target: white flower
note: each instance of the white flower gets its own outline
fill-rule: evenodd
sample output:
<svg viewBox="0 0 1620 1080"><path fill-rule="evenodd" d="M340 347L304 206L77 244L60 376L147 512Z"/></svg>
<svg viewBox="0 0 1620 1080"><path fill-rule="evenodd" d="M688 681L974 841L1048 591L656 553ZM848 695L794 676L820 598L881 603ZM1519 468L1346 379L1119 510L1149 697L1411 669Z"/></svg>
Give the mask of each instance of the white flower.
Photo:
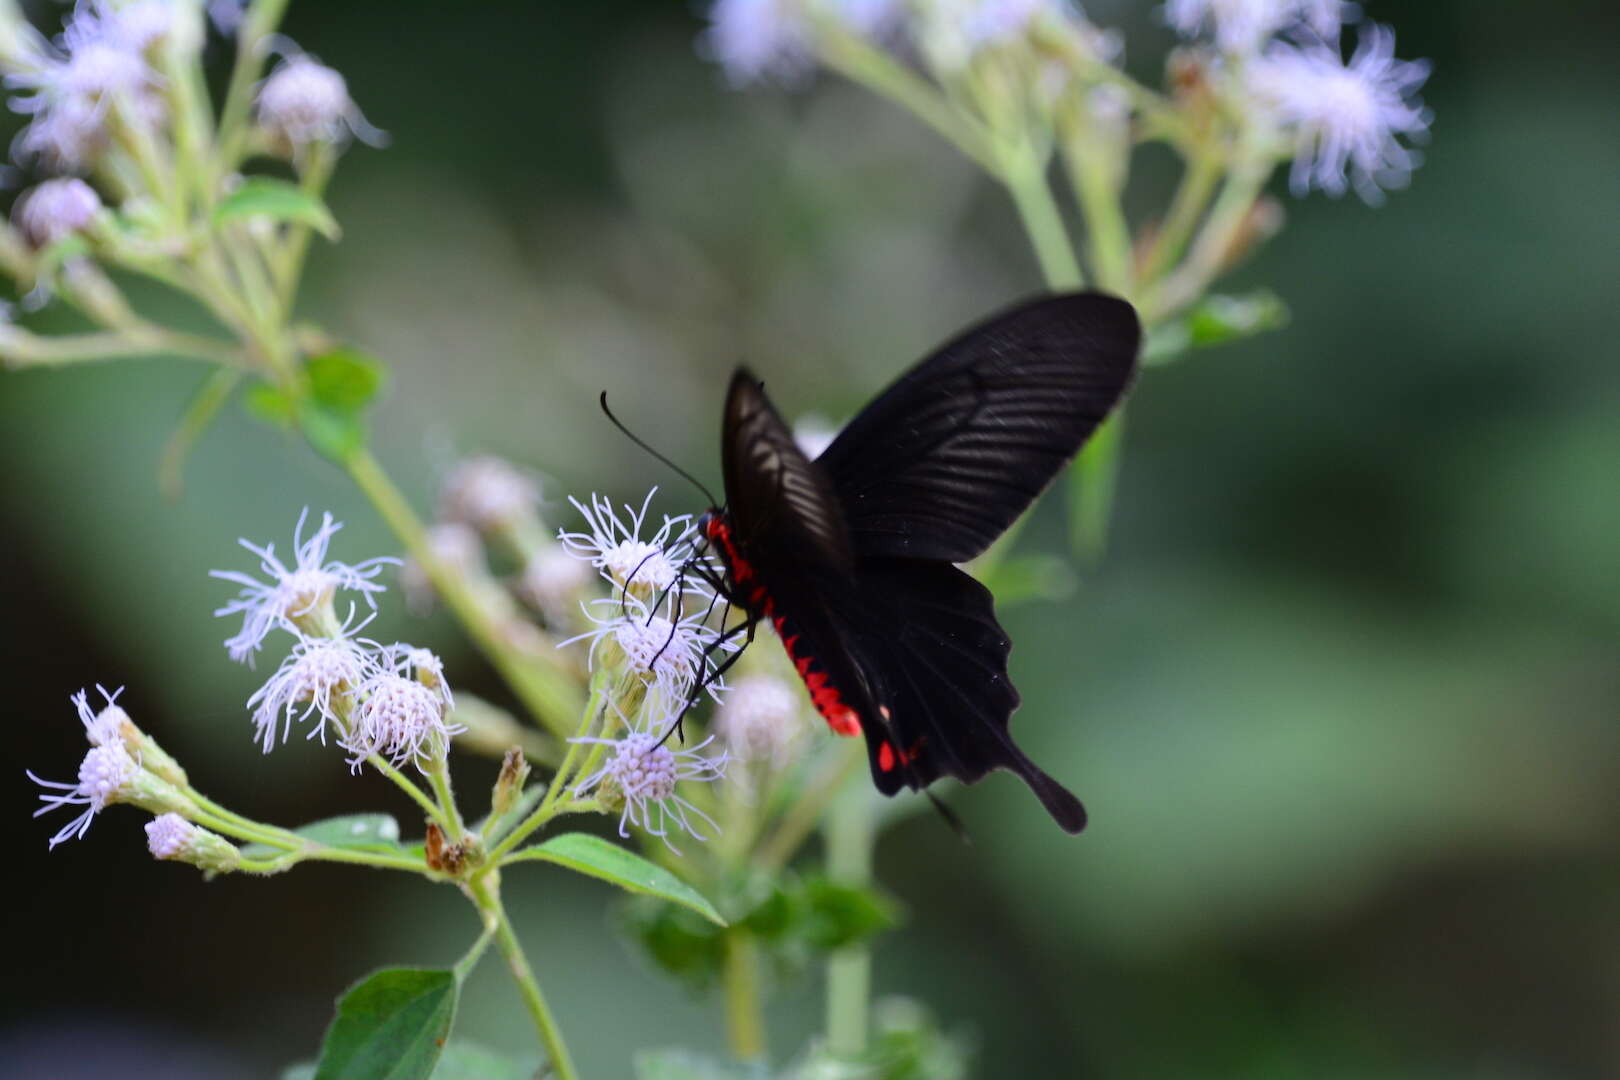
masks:
<svg viewBox="0 0 1620 1080"><path fill-rule="evenodd" d="M275 673L246 702L256 728L255 739L268 754L276 743L278 726L284 743L295 719L301 723L315 715L319 720L305 738L320 738L324 745L328 720L341 732L352 695L378 668L374 653L377 644L352 637L365 625L364 621L351 631L346 628L334 637L310 637L295 628L296 642Z"/></svg>
<svg viewBox="0 0 1620 1080"><path fill-rule="evenodd" d="M708 611L701 609L672 621L660 614L650 613L643 603L632 596L622 599L599 599L583 609L596 628L558 644L562 646L586 639L591 640L589 663L594 670L600 646L609 641L618 649L611 663L620 659L645 682L659 690L669 702L684 701L701 678L705 689L718 700L726 685L712 674L714 652L735 650L738 646L734 639L722 639L720 632L705 624Z"/></svg>
<svg viewBox="0 0 1620 1080"><path fill-rule="evenodd" d="M298 150L312 142L343 143L351 135L370 145L382 145L386 136L367 122L349 95L346 82L340 73L304 53L284 58L258 88L257 114L260 125L268 134Z"/></svg>
<svg viewBox="0 0 1620 1080"><path fill-rule="evenodd" d="M44 248L64 237L87 228L102 210L102 202L93 188L79 178L58 178L45 181L24 193L18 200L13 211L13 220L27 240L36 248Z"/></svg>
<svg viewBox="0 0 1620 1080"><path fill-rule="evenodd" d="M490 576L482 542L476 530L460 522L440 522L427 529L427 543L436 560L454 576L468 581ZM412 611L424 612L430 610L435 592L432 582L423 566L413 558L405 561L400 580Z"/></svg>
<svg viewBox="0 0 1620 1080"><path fill-rule="evenodd" d="M444 483L441 501L441 517L446 520L463 522L481 530L493 530L538 516L539 487L533 478L501 458L486 455L467 459L457 464Z"/></svg>
<svg viewBox="0 0 1620 1080"><path fill-rule="evenodd" d="M54 171L74 171L85 168L106 141L105 112L94 103L81 98L65 98L37 112L34 118L18 135L13 145L16 156L34 156L47 169Z"/></svg>
<svg viewBox="0 0 1620 1080"><path fill-rule="evenodd" d="M696 528L689 514L664 518L661 528L647 541L639 539L656 486L651 490L638 511L626 504L622 519L607 498L592 494L589 508L570 496L570 501L584 517L590 532L559 532L559 539L565 549L577 558L590 562L612 586L646 596L667 590L682 576L678 567L691 557ZM701 581L694 574L686 574L682 591L701 592Z"/></svg>
<svg viewBox="0 0 1620 1080"><path fill-rule="evenodd" d="M710 25L700 40L700 50L724 68L731 83L738 86L771 78L790 82L805 75L814 65L815 19L835 20L851 33L871 37L881 36L894 26L904 12L904 0L716 0L709 12Z"/></svg>
<svg viewBox="0 0 1620 1080"><path fill-rule="evenodd" d="M70 17L62 38L71 51L98 41L116 46L138 55L143 53L168 34L175 25L176 10L172 0L136 0L116 6L106 0L99 0L88 6L81 4Z"/></svg>
<svg viewBox="0 0 1620 1080"><path fill-rule="evenodd" d="M663 743L661 734L631 732L624 739L576 738L569 741L613 746L613 755L601 769L579 782L574 789L576 797L596 789L611 799L622 796L623 806L619 822L620 837L627 837L630 824L662 839L671 851L678 852L669 838L671 825L699 839L705 839L693 822L698 822L717 832L716 822L675 792L680 781L712 781L724 775L727 756L707 757L698 753L713 740L712 736L689 750L673 751Z"/></svg>
<svg viewBox="0 0 1620 1080"><path fill-rule="evenodd" d="M413 679L438 695L446 708L454 708L454 700L446 678L442 660L430 650L405 643L396 643L381 649L380 660L382 666L401 676Z"/></svg>
<svg viewBox="0 0 1620 1080"><path fill-rule="evenodd" d="M176 813L170 812L158 816L145 826L150 854L159 859L178 859L185 853L199 830L191 823Z"/></svg>
<svg viewBox="0 0 1620 1080"><path fill-rule="evenodd" d="M325 561L332 536L343 527L326 512L319 529L305 541L301 532L308 513L307 508L300 516L294 535L295 565L290 569L275 556L273 543L259 548L243 538L239 544L260 558L260 571L270 579L267 583L240 572L213 570L209 575L241 586L238 597L213 613L217 616L243 614L243 629L225 642L233 661L251 663L267 635L277 626L292 630L292 619L309 613L331 599L337 588L360 592L368 605L375 611L375 595L387 587L374 580L386 565L400 562L390 557L373 558L354 565Z"/></svg>
<svg viewBox="0 0 1620 1080"><path fill-rule="evenodd" d="M74 784L46 781L27 771L29 778L43 787L58 790L61 794L43 793L39 797L46 805L35 811L34 818L63 806L81 805L86 808L79 816L60 829L48 842L51 848L71 838L81 837L88 829L95 815L112 802L119 801L130 792L141 770L120 741L93 746L82 760L78 775L78 782Z"/></svg>
<svg viewBox="0 0 1620 1080"><path fill-rule="evenodd" d="M715 714L714 730L724 741L731 755L746 761L768 763L775 767L781 767L789 758L794 744L805 730L801 711L802 690L775 675L751 674L736 680L730 687Z"/></svg>
<svg viewBox="0 0 1620 1080"><path fill-rule="evenodd" d="M549 546L529 557L517 586L524 596L544 617L548 625L566 623L578 608L578 601L588 582L592 579L591 564L574 557L561 547Z"/></svg>
<svg viewBox="0 0 1620 1080"><path fill-rule="evenodd" d="M1274 35L1281 31L1302 26L1322 41L1336 40L1346 5L1342 0L1166 0L1164 11L1166 22L1184 36L1193 37L1211 28L1216 42L1225 53L1248 54L1256 52Z"/></svg>
<svg viewBox="0 0 1620 1080"><path fill-rule="evenodd" d="M445 723L443 698L422 683L389 671L381 671L373 674L354 694L358 704L351 714L351 729L340 743L353 754L349 764L357 771L365 758L373 754L385 757L395 766L410 762L419 764L422 758L439 758L446 752L450 738L465 728Z"/></svg>
<svg viewBox="0 0 1620 1080"><path fill-rule="evenodd" d="M1277 121L1294 139L1294 160L1290 180L1294 193L1301 196L1313 187L1337 198L1351 186L1370 205L1383 201L1382 189L1403 187L1422 157L1399 141L1425 138L1432 115L1414 96L1430 73L1429 63L1394 60L1394 33L1387 27L1370 23L1363 31L1360 42L1348 64L1342 61L1338 48L1320 44L1299 46L1277 43L1252 65L1247 79L1258 100L1275 110Z"/></svg>
<svg viewBox="0 0 1620 1080"><path fill-rule="evenodd" d="M110 693L99 684L95 687L105 700L104 708L93 713L89 705L87 691L83 690L69 698L75 706L89 742L93 746L99 746L123 743L124 726L133 723L127 712L116 704L116 699L123 691L122 687Z"/></svg>

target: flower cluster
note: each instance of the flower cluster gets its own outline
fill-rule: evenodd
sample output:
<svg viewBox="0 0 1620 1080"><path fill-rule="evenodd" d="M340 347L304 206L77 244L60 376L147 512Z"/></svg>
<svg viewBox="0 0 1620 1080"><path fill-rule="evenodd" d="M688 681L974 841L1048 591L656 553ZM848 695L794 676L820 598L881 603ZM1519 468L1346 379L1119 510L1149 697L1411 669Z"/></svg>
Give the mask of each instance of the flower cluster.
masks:
<svg viewBox="0 0 1620 1080"><path fill-rule="evenodd" d="M242 615L244 629L225 643L233 660L250 661L272 631L281 628L293 637L291 649L278 668L247 702L256 730L256 738L266 753L290 736L292 725L313 722L306 737L325 739L328 724L336 730L336 743L351 753L351 765L356 768L376 754L396 765L442 759L458 727L446 718L453 701L440 659L430 652L401 642L385 646L359 636L371 617L356 623L353 605L341 621L335 612L338 591L356 592L375 610L375 596L386 588L375 579L384 566L399 560L378 558L351 565L327 559L330 540L342 526L326 513L317 532L307 540L301 536L307 513L301 516L294 535L295 564L290 568L275 556L273 545L257 546L243 539L242 546L259 557L264 580L234 571L212 571L212 576L241 585L240 595L215 613L220 616Z"/></svg>
<svg viewBox="0 0 1620 1080"><path fill-rule="evenodd" d="M574 742L608 747L611 756L604 765L574 785L576 796L593 792L607 805L620 807L619 834L627 838L629 824L661 839L672 851L678 852L669 836L672 827L703 840L705 827L711 832L718 827L712 818L676 791L680 781L713 781L724 775L728 759L726 755L706 756L701 753L713 740L713 735L687 750L672 750L668 745L668 732L631 729L619 739L580 737Z"/></svg>
<svg viewBox="0 0 1620 1080"><path fill-rule="evenodd" d="M916 108L922 94L907 67L939 84L942 104L969 113L969 122L1018 138L1053 122L1064 110L1091 112L1100 88L1128 115L1135 113L1147 137L1177 138L1209 117L1175 110L1204 108L1184 94L1165 100L1133 82L1117 64L1123 46L1117 33L1099 28L1068 0L796 0L717 0L701 50L721 64L733 84L798 80L819 62L880 87L913 86L901 99ZM1295 193L1316 189L1337 196L1352 187L1368 202L1376 202L1382 189L1402 185L1418 159L1406 142L1425 138L1431 116L1414 97L1428 75L1427 64L1393 60L1393 33L1386 27L1366 23L1359 48L1347 63L1339 46L1342 27L1359 9L1341 0L1166 0L1163 19L1187 41L1171 69L1193 60L1221 100L1217 116L1250 130L1251 138L1234 140L1277 160L1293 157ZM930 123L943 123L933 110L923 110ZM888 74L870 77L883 64Z"/></svg>

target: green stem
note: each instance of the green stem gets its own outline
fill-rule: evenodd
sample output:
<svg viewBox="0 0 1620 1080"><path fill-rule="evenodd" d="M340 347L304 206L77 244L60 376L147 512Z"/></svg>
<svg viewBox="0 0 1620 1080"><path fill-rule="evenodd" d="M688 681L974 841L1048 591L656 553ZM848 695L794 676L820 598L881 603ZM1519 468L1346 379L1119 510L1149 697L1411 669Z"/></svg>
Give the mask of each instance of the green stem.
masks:
<svg viewBox="0 0 1620 1080"><path fill-rule="evenodd" d="M584 710L575 739L571 739L562 762L551 779L547 792L533 813L512 829L488 855L487 864L493 867L498 866L503 858L555 815L557 806L566 791L574 763L587 745L574 740L587 736L597 722L607 703L612 675L605 666L593 677L589 702Z"/></svg>
<svg viewBox="0 0 1620 1080"><path fill-rule="evenodd" d="M1144 321L1152 325L1198 299L1230 261L1233 247L1250 215L1274 166L1271 158L1252 152L1232 170L1183 264L1146 295L1142 304Z"/></svg>
<svg viewBox="0 0 1620 1080"><path fill-rule="evenodd" d="M756 854L756 862L766 869L778 869L786 865L820 821L823 812L844 787L858 766L866 761L865 744L858 740L851 740L843 749L842 756L827 766L819 777L812 781L784 815L773 833L759 848Z"/></svg>
<svg viewBox="0 0 1620 1080"><path fill-rule="evenodd" d="M259 76L264 56L263 45L279 24L289 0L259 0L247 8L238 33L235 61L220 115L211 187L217 192L224 178L236 169L245 143L254 86Z"/></svg>
<svg viewBox="0 0 1620 1080"><path fill-rule="evenodd" d="M370 451L363 449L352 455L345 464L351 477L378 510L413 559L424 569L442 599L537 721L557 734L567 733L567 717L580 711L575 691L558 671L530 663L506 642L499 628L491 621L459 578L445 567L432 550L424 526Z"/></svg>
<svg viewBox="0 0 1620 1080"><path fill-rule="evenodd" d="M222 368L214 371L203 381L166 444L159 468L160 491L171 501L178 499L181 492L184 463L200 438L242 379L243 373L236 369Z"/></svg>
<svg viewBox="0 0 1620 1080"><path fill-rule="evenodd" d="M1054 289L1074 289L1084 285L1084 276L1046 178L1046 160L1032 146L1024 145L1003 155L997 174L1009 190L1048 286Z"/></svg>
<svg viewBox="0 0 1620 1080"><path fill-rule="evenodd" d="M1145 258L1142 269L1142 280L1155 283L1179 259L1194 228L1202 216L1221 174L1221 163L1217 154L1204 149L1190 161L1173 197L1165 218Z"/></svg>
<svg viewBox="0 0 1620 1080"><path fill-rule="evenodd" d="M271 259L278 303L284 318L290 318L298 284L313 231L307 224L295 223L289 227L289 232L279 248L272 253ZM320 141L311 146L310 155L300 178L300 185L305 194L319 198L335 166L337 155L332 143Z"/></svg>
<svg viewBox="0 0 1620 1080"><path fill-rule="evenodd" d="M498 927L494 920L485 920L485 929L463 957L454 965L453 970L458 983L465 982L495 936Z"/></svg>
<svg viewBox="0 0 1620 1080"><path fill-rule="evenodd" d="M989 137L981 125L952 106L930 83L882 49L861 38L829 24L823 26L821 58L827 67L904 107L971 159L992 173L997 171Z"/></svg>
<svg viewBox="0 0 1620 1080"><path fill-rule="evenodd" d="M827 960L827 1041L830 1050L839 1057L850 1058L864 1053L867 1043L871 969L870 949L864 943L835 950ZM825 829L828 877L840 884L859 887L870 884L875 833L865 785L850 784L829 814Z"/></svg>
<svg viewBox="0 0 1620 1080"><path fill-rule="evenodd" d="M1124 162L1109 160L1107 153L1123 153L1129 145L1123 141L1116 147L1104 139L1085 140L1087 132L1077 109L1071 109L1063 125L1063 150L1066 167L1085 221L1092 266L1101 287L1121 297L1130 297L1133 288L1132 239L1119 197L1120 185L1115 182L1116 169L1123 176Z"/></svg>
<svg viewBox="0 0 1620 1080"><path fill-rule="evenodd" d="M373 753L366 758L367 762L392 781L424 810L430 820L436 823L459 839L460 833L445 811L417 785L380 755Z"/></svg>
<svg viewBox="0 0 1620 1080"><path fill-rule="evenodd" d="M244 363L240 352L224 341L155 327L144 330L135 329L46 336L37 335L13 325L0 325L0 361L10 368L51 367L115 359L169 354L239 367Z"/></svg>
<svg viewBox="0 0 1620 1080"><path fill-rule="evenodd" d="M1105 554L1119 467L1125 421L1125 410L1122 404L1097 428L1070 470L1070 547L1086 565L1095 566Z"/></svg>
<svg viewBox="0 0 1620 1080"><path fill-rule="evenodd" d="M742 1062L764 1061L767 1050L759 975L760 960L758 948L751 932L740 928L734 928L725 935L725 962L724 975L726 1020L729 1044L733 1057Z"/></svg>
<svg viewBox="0 0 1620 1080"><path fill-rule="evenodd" d="M459 842L465 835L465 825L455 801L448 769L446 756L442 753L431 760L427 775L448 833L452 842Z"/></svg>
<svg viewBox="0 0 1620 1080"><path fill-rule="evenodd" d="M500 898L496 884L487 877L471 881L466 888L488 923L493 920L497 944L549 1056L551 1072L559 1080L576 1080L578 1076L563 1038L514 931Z"/></svg>

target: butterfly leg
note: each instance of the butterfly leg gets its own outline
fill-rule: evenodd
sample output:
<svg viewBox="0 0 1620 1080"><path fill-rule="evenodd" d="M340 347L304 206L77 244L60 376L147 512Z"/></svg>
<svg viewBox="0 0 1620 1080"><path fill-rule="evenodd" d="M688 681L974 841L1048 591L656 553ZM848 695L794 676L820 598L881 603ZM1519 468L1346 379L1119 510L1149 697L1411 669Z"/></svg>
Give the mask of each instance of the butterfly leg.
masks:
<svg viewBox="0 0 1620 1080"><path fill-rule="evenodd" d="M700 678L668 730L657 745L663 745L671 734L680 733L682 743L684 739L683 721L685 716L697 704L705 690L716 682L738 661L748 645L753 642L758 619L751 617L744 622L722 633L704 649L700 656L698 664L700 672L712 655L740 634L747 634L744 642L705 676Z"/></svg>

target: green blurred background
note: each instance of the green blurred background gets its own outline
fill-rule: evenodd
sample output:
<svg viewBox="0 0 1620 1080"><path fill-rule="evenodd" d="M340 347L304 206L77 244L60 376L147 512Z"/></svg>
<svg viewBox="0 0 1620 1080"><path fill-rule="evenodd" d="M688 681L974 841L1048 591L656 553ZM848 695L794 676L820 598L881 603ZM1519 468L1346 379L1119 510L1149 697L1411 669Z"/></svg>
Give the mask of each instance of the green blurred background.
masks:
<svg viewBox="0 0 1620 1080"><path fill-rule="evenodd" d="M1412 187L1375 211L1350 200L1288 200L1289 226L1236 282L1276 288L1295 312L1287 330L1147 373L1135 395L1111 555L1070 600L1009 610L1022 742L1091 808L1089 831L1064 838L1011 776L948 793L977 838L965 848L930 814L907 819L879 845L880 879L905 903L908 923L877 946L878 991L914 994L977 1046L980 1077L1612 1077L1620 1075L1620 195L1618 17L1609 3L1489 4L1365 4L1397 29L1400 56L1433 58L1434 141ZM544 472L557 524L568 492L632 496L669 477L599 420L593 397L605 388L638 431L713 481L723 375L743 357L768 374L784 408L841 418L940 336L1040 285L1006 200L905 116L829 80L805 92L733 93L693 49L698 9L675 3L294 3L287 32L344 75L391 148L350 152L330 193L346 236L313 259L304 310L389 363L395 378L376 419L379 450L423 509L455 454L494 451ZM340 989L382 962L447 964L476 933L468 908L442 889L323 866L267 881L217 880L148 859L138 813L113 811L49 858L23 768L67 780L84 748L67 696L90 682L129 686L123 702L211 791L247 813L287 823L400 801L387 786L302 743L261 758L242 707L256 676L227 662L211 567L247 567L236 536L286 543L300 507L329 508L348 523L334 554L351 560L392 550L378 519L336 471L287 438L229 409L192 461L183 499L165 504L154 480L161 444L201 371L158 361L0 378L0 592L14 836L0 1063L3 1076L263 1076L314 1051ZM718 1009L654 974L610 932L606 887L540 869L507 887L585 1074L626 1077L628 1047L722 1047ZM442 617L413 617L395 592L378 631L440 648L458 685L501 699L500 685ZM496 1047L531 1048L517 1000L492 963L470 987L459 1030ZM791 1054L821 1022L815 981L781 987L770 1009L774 1050ZM1167 41L1148 5L1093 0L1092 17L1125 28L1131 64L1149 73ZM1060 506L1044 506L1023 540L1028 549L1060 548ZM1141 157L1144 206L1163 195L1169 160ZM661 510L696 511L701 496L669 486Z"/></svg>

